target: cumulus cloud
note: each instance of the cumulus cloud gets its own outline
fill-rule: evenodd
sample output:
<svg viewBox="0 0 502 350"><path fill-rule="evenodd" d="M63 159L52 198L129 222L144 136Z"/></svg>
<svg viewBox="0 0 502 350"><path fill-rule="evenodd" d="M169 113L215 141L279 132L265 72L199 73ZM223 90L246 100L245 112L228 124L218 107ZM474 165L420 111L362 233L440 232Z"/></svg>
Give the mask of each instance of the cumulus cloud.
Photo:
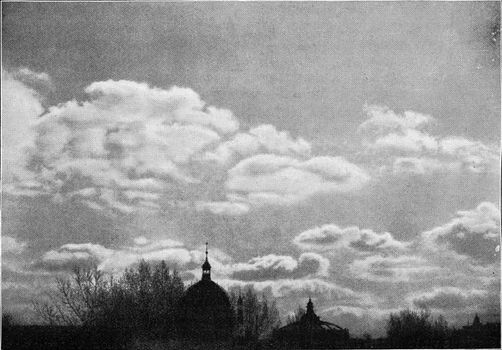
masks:
<svg viewBox="0 0 502 350"><path fill-rule="evenodd" d="M459 211L456 217L447 223L443 225L423 233L421 237L422 243L430 249L439 250L447 249L452 250L458 254L468 256L476 261L480 263L488 263L498 261L499 255L497 248L500 244L500 211L498 207L492 203L488 202L482 202L475 209L469 210Z"/></svg>
<svg viewBox="0 0 502 350"><path fill-rule="evenodd" d="M188 163L210 145L220 140L221 135L234 132L238 127L238 122L229 111L207 106L193 90L176 87L166 90L151 87L143 83L110 80L90 84L85 91L91 99L83 102L71 101L52 107L38 119L33 128L35 135L27 168L32 171L32 178L8 189L12 193L19 194L30 191L36 194L48 194L57 199L83 198L82 202L95 209L110 208L123 212L130 212L138 208L157 209L159 195L173 186L179 186L199 182L192 175Z"/></svg>
<svg viewBox="0 0 502 350"><path fill-rule="evenodd" d="M344 249L356 251L360 253L390 252L395 251L404 251L408 248L408 243L403 242L396 240L389 232L378 233L368 229L361 229L355 226L342 228L334 224L328 224L320 227L316 227L303 232L296 236L293 241L299 248L303 249L323 251L330 251L338 249Z"/></svg>
<svg viewBox="0 0 502 350"><path fill-rule="evenodd" d="M22 82L16 79L13 74L2 69L2 126L3 130L2 137L2 152L3 180L4 184L19 180L25 179L27 175L24 169L24 163L27 159L26 148L33 145L33 139L34 135L31 127L39 115L44 111L39 94L34 90Z"/></svg>
<svg viewBox="0 0 502 350"><path fill-rule="evenodd" d="M321 275L326 276L329 268L329 261L318 254L312 253L304 253L297 260L290 256L283 256L272 254L253 258L245 263L238 263L232 266L232 278L239 280L253 280L257 281L264 280L271 280L298 277L304 277L308 275Z"/></svg>
<svg viewBox="0 0 502 350"><path fill-rule="evenodd" d="M430 134L428 129L434 125L435 121L431 116L411 111L405 111L401 115L383 106L370 105L365 107L365 111L368 117L359 127L360 133L364 136L363 145L366 151L373 157L381 155L384 162L392 161L391 166L387 165L383 168L389 169L396 174L400 173L429 174L440 171L448 172L465 170L476 173L490 172L497 171L499 157L497 148L493 146L488 146L478 141L474 141L458 136L441 137Z"/></svg>
<svg viewBox="0 0 502 350"><path fill-rule="evenodd" d="M208 160L213 160L221 164L228 164L233 161L259 153L271 153L281 155L286 155L308 157L311 151L311 145L301 137L295 140L285 131L279 131L272 125L264 124L251 129L246 133L239 133L235 135L229 140L220 144L214 151L207 152L205 156Z"/></svg>
<svg viewBox="0 0 502 350"><path fill-rule="evenodd" d="M303 161L291 157L266 154L259 154L243 160L230 169L228 178L225 185L229 193L226 197L232 202L250 203L255 205L274 204L289 204L296 203L318 193L344 192L358 189L369 180L364 170L340 157L316 157Z"/></svg>
<svg viewBox="0 0 502 350"><path fill-rule="evenodd" d="M461 166L473 172L483 172L487 170L492 170L496 167L498 167L499 159L499 151L494 147L490 147L478 141L474 141L461 137L446 137L440 140L440 149L441 153L450 158L459 160Z"/></svg>
<svg viewBox="0 0 502 350"><path fill-rule="evenodd" d="M375 132L378 134L384 134L390 131L399 131L413 129L423 129L435 120L429 115L419 113L411 111L406 111L401 115L396 113L388 108L388 107L376 105L365 105L364 110L369 119L362 123L359 128L362 130L370 130Z"/></svg>
<svg viewBox="0 0 502 350"><path fill-rule="evenodd" d="M109 209L116 212L129 213L139 210L158 210L163 206L162 197L184 196L194 209L222 215L243 215L254 205L295 203L315 193L346 191L359 188L367 179L366 173L359 167L340 157L311 157L311 145L301 137L293 138L288 132L278 130L272 125L264 124L240 132L238 121L229 110L208 106L194 90L174 86L169 89L156 88L143 83L122 80L116 81L109 80L91 83L85 90L88 98L83 101L72 100L49 108L47 112L37 118L30 129L33 135L24 169L30 176L6 186L5 191L11 194L25 196L47 195L56 201L77 200L95 210ZM42 74L22 71L40 79L49 78ZM39 108L32 111L30 115L38 115L43 111ZM32 98L36 95L25 87L27 96ZM268 180L272 184L277 181L274 188L267 187ZM262 174L255 171L259 167L263 168ZM212 173L224 174L221 179Z"/></svg>

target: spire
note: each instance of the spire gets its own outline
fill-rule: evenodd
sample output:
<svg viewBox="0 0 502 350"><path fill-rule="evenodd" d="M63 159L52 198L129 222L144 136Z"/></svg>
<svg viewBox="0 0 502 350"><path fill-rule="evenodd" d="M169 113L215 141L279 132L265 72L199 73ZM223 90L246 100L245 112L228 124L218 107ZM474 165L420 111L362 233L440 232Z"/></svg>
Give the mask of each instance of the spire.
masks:
<svg viewBox="0 0 502 350"><path fill-rule="evenodd" d="M481 326L480 325L480 320L478 314L476 313L474 318L472 326L475 327Z"/></svg>
<svg viewBox="0 0 502 350"><path fill-rule="evenodd" d="M313 303L310 297L309 298L307 305L307 313L313 312Z"/></svg>
<svg viewBox="0 0 502 350"><path fill-rule="evenodd" d="M208 257L208 244L206 241L205 260L205 261L202 266L202 280L209 280L211 279L210 275L211 265L209 264Z"/></svg>

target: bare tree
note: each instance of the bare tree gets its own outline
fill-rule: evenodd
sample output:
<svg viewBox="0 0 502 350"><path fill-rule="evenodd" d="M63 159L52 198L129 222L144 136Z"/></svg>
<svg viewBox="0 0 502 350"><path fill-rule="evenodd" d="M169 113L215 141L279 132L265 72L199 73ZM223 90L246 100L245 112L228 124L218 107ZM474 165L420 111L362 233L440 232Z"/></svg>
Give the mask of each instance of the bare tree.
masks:
<svg viewBox="0 0 502 350"><path fill-rule="evenodd" d="M271 304L264 294L259 299L256 292L253 288L248 287L243 295L240 289L230 290L230 299L237 322L236 326L237 330L237 337L244 338L247 340L257 340L271 334L273 330L280 326L280 321L279 312L274 300ZM242 305L237 305L240 298ZM242 308L239 313L240 306Z"/></svg>
<svg viewBox="0 0 502 350"><path fill-rule="evenodd" d="M449 333L447 322L441 314L435 321L428 310L424 310L416 311L407 309L395 314L391 313L387 322L387 337L393 346L407 348L442 347L442 344L446 339Z"/></svg>
<svg viewBox="0 0 502 350"><path fill-rule="evenodd" d="M102 311L106 304L106 300L110 285L105 280L102 272L95 267L85 268L75 267L70 278L56 278L56 290L46 294L48 300L43 302L39 301L35 301L33 305L36 312L46 323L53 325L91 325L97 322L98 318L102 316Z"/></svg>
<svg viewBox="0 0 502 350"><path fill-rule="evenodd" d="M184 291L184 284L176 271L171 272L163 260L152 268L146 261L140 261L137 267L126 270L120 278L114 279L112 275L108 278L99 270L95 266L90 268L74 268L71 275L66 278L57 278L54 292L46 294L46 300L33 302L33 306L36 312L45 323L52 325L95 326L102 328L117 329L131 333L135 332L139 333L146 332L164 336L173 334L174 328L174 318L175 306Z"/></svg>

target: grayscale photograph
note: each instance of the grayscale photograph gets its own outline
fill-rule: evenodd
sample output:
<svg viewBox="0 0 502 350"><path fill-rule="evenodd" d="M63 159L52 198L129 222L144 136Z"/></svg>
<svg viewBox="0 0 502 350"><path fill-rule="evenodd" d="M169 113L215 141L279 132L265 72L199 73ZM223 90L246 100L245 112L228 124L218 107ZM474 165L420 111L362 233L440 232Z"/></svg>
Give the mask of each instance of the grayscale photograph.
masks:
<svg viewBox="0 0 502 350"><path fill-rule="evenodd" d="M98 350L220 350L500 348L500 236L501 146L500 1L290 2L2 2L1 149L1 348L7 350Z"/></svg>

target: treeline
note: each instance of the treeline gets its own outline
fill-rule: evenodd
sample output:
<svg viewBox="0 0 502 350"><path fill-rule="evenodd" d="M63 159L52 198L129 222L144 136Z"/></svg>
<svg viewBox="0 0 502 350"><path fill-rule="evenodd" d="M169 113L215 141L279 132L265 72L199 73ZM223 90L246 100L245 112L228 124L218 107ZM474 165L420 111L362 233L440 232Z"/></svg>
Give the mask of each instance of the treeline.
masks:
<svg viewBox="0 0 502 350"><path fill-rule="evenodd" d="M179 303L185 291L185 286L178 272L168 267L164 261L154 264L141 260L137 266L128 269L119 277L108 276L95 267L87 268L74 268L70 276L56 279L55 289L47 295L46 300L33 302L35 312L45 324L58 329L62 327L95 330L111 334L110 339L120 339L125 342L135 339L177 339L176 318ZM267 336L280 325L280 317L275 302L267 299L264 295L260 295L252 288L241 289L233 287L228 294L234 314L234 328L232 332L234 341L245 343L255 342Z"/></svg>
<svg viewBox="0 0 502 350"><path fill-rule="evenodd" d="M280 327L280 316L275 301L270 302L263 294L260 298L252 288L248 288L244 291L239 288L232 288L229 293L230 301L234 314L234 337L238 342L243 343L255 342L272 334L274 330Z"/></svg>
<svg viewBox="0 0 502 350"><path fill-rule="evenodd" d="M459 329L449 327L444 317L440 315L436 318L432 317L429 311L424 310L420 311L403 310L398 313L391 314L387 322L387 346L395 348L500 348L500 322L496 323L488 323L482 324L477 316L471 326L463 327Z"/></svg>
<svg viewBox="0 0 502 350"><path fill-rule="evenodd" d="M500 348L500 322L496 323L487 323L483 324L479 321L470 326L460 328L460 329L449 326L442 314L434 318L428 310L414 310L406 309L396 313L391 313L386 322L386 337L383 338L373 339L367 333L363 338L353 339L348 347L359 348L407 348L411 349L426 348Z"/></svg>
<svg viewBox="0 0 502 350"><path fill-rule="evenodd" d="M391 313L387 322L387 340L389 345L394 348L442 348L447 347L449 339L451 335L451 329L448 328L448 324L441 314L436 318L432 317L430 313L424 310L416 311L407 309L396 313Z"/></svg>
<svg viewBox="0 0 502 350"><path fill-rule="evenodd" d="M152 266L142 260L136 268L127 269L120 278L105 275L95 267L83 269L76 267L70 278L57 278L56 283L56 290L48 295L48 300L34 302L35 311L46 324L53 325L62 325L113 329L128 335L133 334L150 334L156 336L169 336L175 333L174 320L177 303L184 291L184 285L176 270L171 271L164 261Z"/></svg>

